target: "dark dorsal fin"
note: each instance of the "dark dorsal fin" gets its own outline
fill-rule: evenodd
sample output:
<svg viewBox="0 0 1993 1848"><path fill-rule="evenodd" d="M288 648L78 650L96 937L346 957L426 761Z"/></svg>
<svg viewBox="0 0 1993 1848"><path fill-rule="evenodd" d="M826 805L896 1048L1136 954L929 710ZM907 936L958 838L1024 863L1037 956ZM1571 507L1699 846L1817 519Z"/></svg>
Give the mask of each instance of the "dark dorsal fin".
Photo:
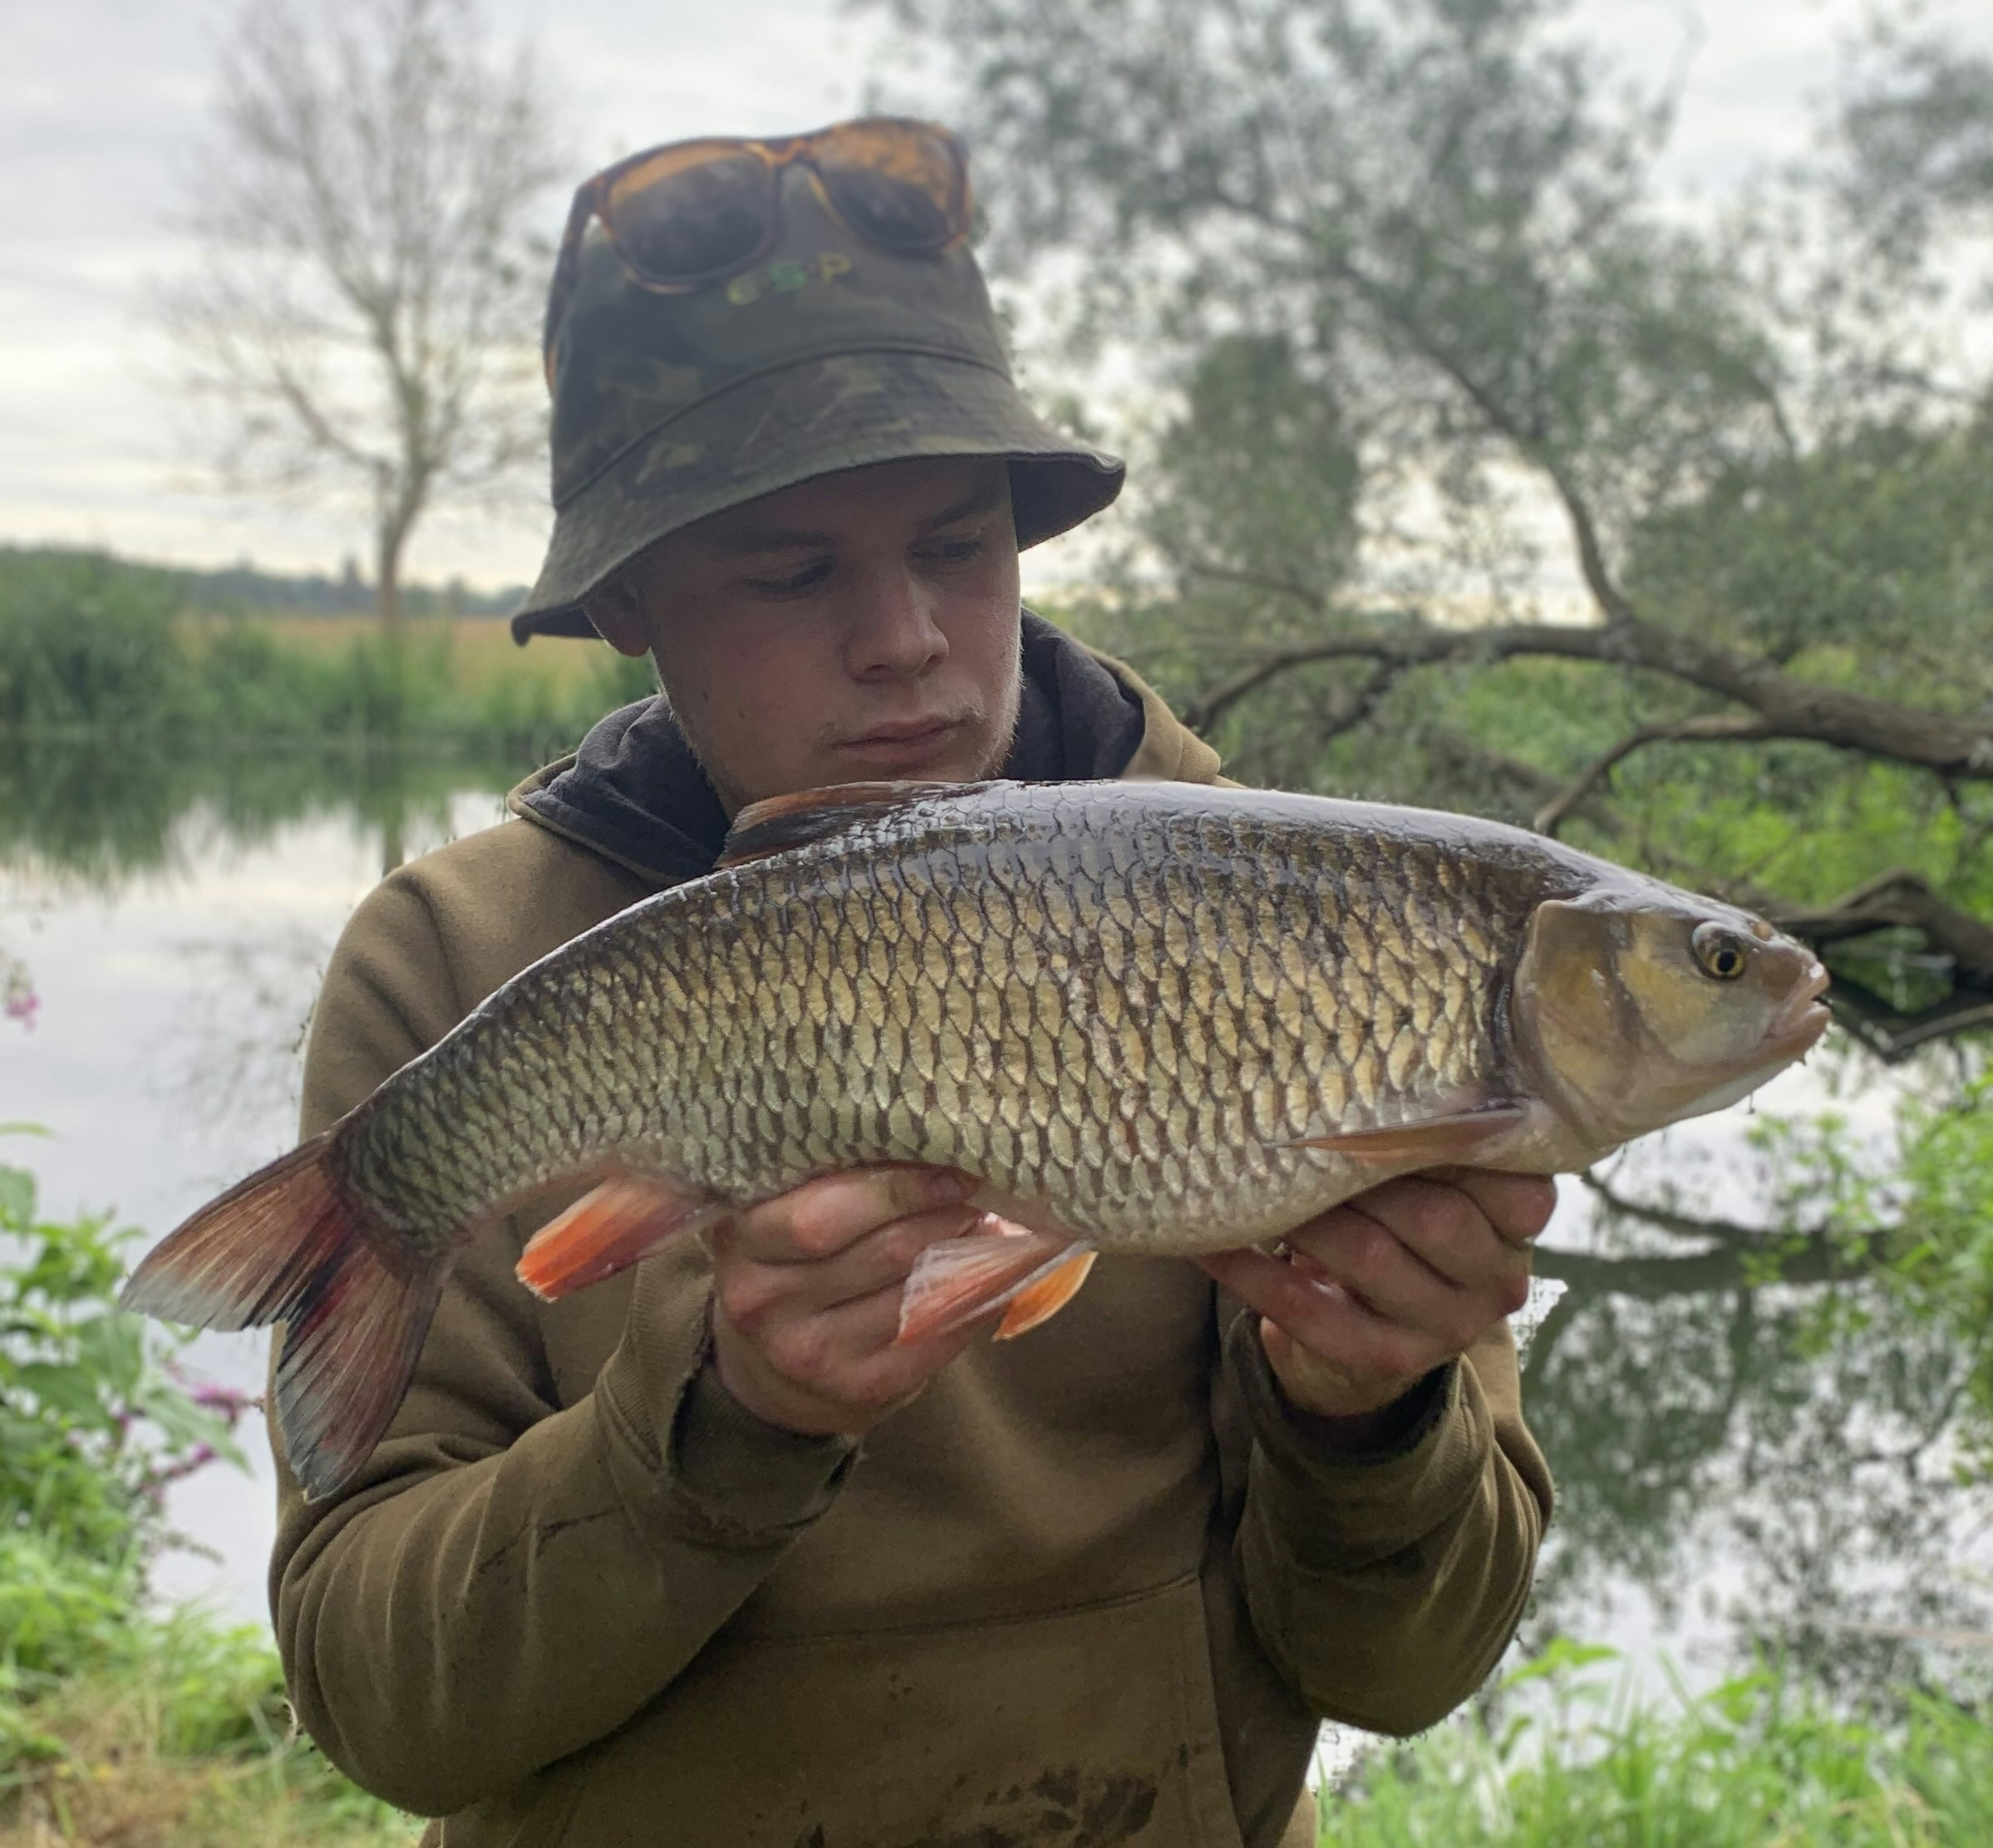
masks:
<svg viewBox="0 0 1993 1848"><path fill-rule="evenodd" d="M931 781L871 781L810 789L770 798L744 807L735 818L716 866L720 868L733 867L832 837L865 820L874 818L919 799L963 794L982 788L982 784Z"/></svg>

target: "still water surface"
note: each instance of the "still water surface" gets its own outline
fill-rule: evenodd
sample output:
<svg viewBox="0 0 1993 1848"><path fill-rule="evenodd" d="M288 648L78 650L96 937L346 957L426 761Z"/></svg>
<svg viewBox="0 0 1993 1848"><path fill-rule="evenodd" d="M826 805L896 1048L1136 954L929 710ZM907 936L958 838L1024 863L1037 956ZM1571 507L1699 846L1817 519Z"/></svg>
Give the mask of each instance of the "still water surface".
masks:
<svg viewBox="0 0 1993 1848"><path fill-rule="evenodd" d="M1764 1283L1748 1254L1696 1220L1763 1224L1767 1208L1746 1107L1643 1143L1608 1177L1616 1195L1673 1210L1670 1224L1601 1211L1594 1192L1568 1179L1543 1251L1525 1384L1530 1418L1557 1475L1561 1504L1521 1649L1560 1634L1617 1645L1647 1679L1671 1661L1694 1682L1713 1681L1765 1646L1797 1656L1848 1693L1927 1675L1944 1682L1986 1663L1941 1635L1993 1632L1993 1491L1960 1481L1955 1438L1963 1359L1938 1334L1858 1283ZM312 995L341 925L394 851L412 854L499 819L508 773L334 762L306 768L241 762L199 774L103 762L16 767L0 841L0 948L27 963L40 1002L32 1026L0 1020L0 1119L41 1122L53 1140L0 1148L0 1159L32 1159L51 1214L108 1208L153 1235L293 1141L298 1047ZM268 1461L248 1477L213 1467L176 1488L171 1511L199 1550L176 1555L160 1575L165 1594L201 1595L259 1620L273 1521ZM233 1384L261 1385L263 1337L203 1335L189 1354L201 1373ZM1818 1108L1819 1084L1802 1072L1759 1094L1766 1112ZM1882 1121L1887 1095L1870 1094L1851 1134ZM1804 1247L1785 1275L1809 1275ZM1822 1316L1829 1287L1845 1313Z"/></svg>

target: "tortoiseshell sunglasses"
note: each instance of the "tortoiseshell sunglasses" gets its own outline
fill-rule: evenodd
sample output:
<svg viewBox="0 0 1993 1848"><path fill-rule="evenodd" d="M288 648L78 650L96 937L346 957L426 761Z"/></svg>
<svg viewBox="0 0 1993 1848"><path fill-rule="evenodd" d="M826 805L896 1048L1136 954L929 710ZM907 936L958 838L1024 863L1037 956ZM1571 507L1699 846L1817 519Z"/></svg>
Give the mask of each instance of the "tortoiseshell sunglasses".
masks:
<svg viewBox="0 0 1993 1848"><path fill-rule="evenodd" d="M828 209L856 235L892 255L937 253L966 237L972 213L965 148L957 136L938 125L896 116L848 120L814 133L773 140L703 138L663 145L627 157L593 176L577 189L557 259L544 327L543 351L551 385L553 339L578 279L583 237L590 217L598 219L632 280L657 293L689 292L750 268L775 246L781 231L780 174L790 165L805 167Z"/></svg>

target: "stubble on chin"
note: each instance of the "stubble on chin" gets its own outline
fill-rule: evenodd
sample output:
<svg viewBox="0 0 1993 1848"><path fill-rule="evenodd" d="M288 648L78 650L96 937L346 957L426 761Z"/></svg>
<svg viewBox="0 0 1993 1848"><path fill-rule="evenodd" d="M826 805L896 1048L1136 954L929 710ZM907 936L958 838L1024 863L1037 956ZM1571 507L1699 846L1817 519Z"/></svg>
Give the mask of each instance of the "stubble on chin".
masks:
<svg viewBox="0 0 1993 1848"><path fill-rule="evenodd" d="M986 759L964 781L982 781L1000 776L1012 752L1020 721L1021 705L1021 643L1006 687L999 695L1006 708L989 735L992 740Z"/></svg>

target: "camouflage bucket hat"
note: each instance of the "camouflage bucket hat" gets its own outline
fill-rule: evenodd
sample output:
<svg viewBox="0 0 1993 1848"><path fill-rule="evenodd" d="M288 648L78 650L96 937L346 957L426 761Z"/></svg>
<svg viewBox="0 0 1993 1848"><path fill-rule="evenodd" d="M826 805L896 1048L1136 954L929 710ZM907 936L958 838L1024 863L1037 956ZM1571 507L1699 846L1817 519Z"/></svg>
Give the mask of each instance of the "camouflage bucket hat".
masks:
<svg viewBox="0 0 1993 1848"><path fill-rule="evenodd" d="M981 271L964 243L932 255L893 255L856 236L824 208L805 171L793 167L781 174L782 233L772 250L747 270L686 293L656 294L632 281L611 243L591 226L572 300L553 334L552 464L555 523L540 575L510 624L519 643L535 634L594 635L579 605L585 594L653 543L706 517L824 474L918 456L995 455L1009 459L1018 544L1027 547L1077 524L1112 502L1123 483L1123 463L1066 437L1031 410L1015 386Z"/></svg>

